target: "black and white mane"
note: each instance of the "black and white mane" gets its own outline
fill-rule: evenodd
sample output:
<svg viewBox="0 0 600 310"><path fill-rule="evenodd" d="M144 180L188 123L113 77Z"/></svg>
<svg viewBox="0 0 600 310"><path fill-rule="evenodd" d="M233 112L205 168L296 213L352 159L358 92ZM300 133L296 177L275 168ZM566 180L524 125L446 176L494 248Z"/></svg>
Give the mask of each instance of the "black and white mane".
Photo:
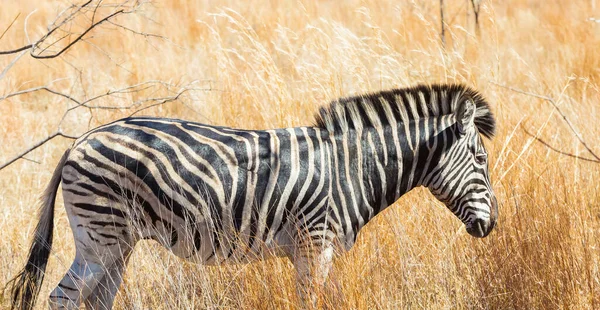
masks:
<svg viewBox="0 0 600 310"><path fill-rule="evenodd" d="M431 85L418 85L413 87L396 89L337 99L326 106L321 107L315 118L316 126L324 128L330 131L344 131L350 128L357 129L367 127L376 127L389 125L392 118L398 122L450 114L456 110L459 103L469 98L473 100L476 105L475 124L479 132L488 138L492 138L495 132L496 122L488 103L478 92L462 84L435 84Z"/></svg>

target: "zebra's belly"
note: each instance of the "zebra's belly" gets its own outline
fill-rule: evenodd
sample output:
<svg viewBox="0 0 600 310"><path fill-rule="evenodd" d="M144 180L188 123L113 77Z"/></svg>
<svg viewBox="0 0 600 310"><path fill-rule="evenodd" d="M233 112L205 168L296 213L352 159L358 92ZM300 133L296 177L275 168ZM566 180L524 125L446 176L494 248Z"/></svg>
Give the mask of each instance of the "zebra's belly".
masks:
<svg viewBox="0 0 600 310"><path fill-rule="evenodd" d="M208 265L215 265L245 263L277 257L289 256L292 250L292 244L284 231L274 234L272 238L268 238L265 240L260 239L231 230L227 231L222 230L216 231L209 225L196 223L195 225L185 225L185 228L175 229L177 236L177 240L173 242L173 231L165 229L155 229L152 234L145 237L156 240L177 256L192 262Z"/></svg>

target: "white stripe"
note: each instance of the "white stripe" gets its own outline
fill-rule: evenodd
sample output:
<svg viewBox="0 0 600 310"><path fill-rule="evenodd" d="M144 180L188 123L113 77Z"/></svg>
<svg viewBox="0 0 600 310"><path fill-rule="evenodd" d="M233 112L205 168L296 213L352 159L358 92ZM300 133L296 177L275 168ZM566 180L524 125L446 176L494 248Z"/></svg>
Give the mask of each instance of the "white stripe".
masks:
<svg viewBox="0 0 600 310"><path fill-rule="evenodd" d="M274 235L277 231L272 228L278 228L282 220L283 216L288 216L287 214L283 214L283 211L286 210L286 206L289 202L291 192L296 184L300 170L300 165L298 141L294 128L287 128L286 130L290 135L290 155L291 159L290 164L290 176L287 181L283 191L279 198L279 202L275 210L274 220L271 227L267 228L270 230L264 241L268 244L272 241Z"/></svg>
<svg viewBox="0 0 600 310"><path fill-rule="evenodd" d="M270 201L277 183L280 167L279 152L280 154L280 143L275 130L268 130L267 132L270 136L270 165L271 171L265 193L259 209L257 228L255 232L256 236L262 236L266 226L266 220L268 213ZM261 243L262 242L255 242L252 247L252 250L257 251Z"/></svg>

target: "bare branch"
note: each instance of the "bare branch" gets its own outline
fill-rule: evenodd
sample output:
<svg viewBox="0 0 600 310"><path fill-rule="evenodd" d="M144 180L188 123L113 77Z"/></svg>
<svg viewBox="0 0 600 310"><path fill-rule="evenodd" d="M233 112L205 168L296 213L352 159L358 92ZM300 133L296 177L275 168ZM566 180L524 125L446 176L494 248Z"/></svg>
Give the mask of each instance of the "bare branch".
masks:
<svg viewBox="0 0 600 310"><path fill-rule="evenodd" d="M36 160L31 159L23 156L21 159L32 162L37 164L41 164L42 163Z"/></svg>
<svg viewBox="0 0 600 310"><path fill-rule="evenodd" d="M164 40L168 40L169 39L165 36L154 34L137 31L128 27L118 24L115 23L111 21L107 21L107 22L116 27L120 28L137 35L142 36L146 38L153 37L151 38L156 38Z"/></svg>
<svg viewBox="0 0 600 310"><path fill-rule="evenodd" d="M60 136L71 139L77 139L78 137L63 134L61 131L57 131L45 138L39 141L19 154L10 159L6 162L1 165L0 166L0 170L1 170L13 163L34 150L40 147L49 141L55 138L56 137Z"/></svg>
<svg viewBox="0 0 600 310"><path fill-rule="evenodd" d="M17 53L26 50L31 49L33 46L33 44L31 44L29 45L23 46L23 47L12 50L4 51L0 51L0 55L4 55Z"/></svg>
<svg viewBox="0 0 600 310"><path fill-rule="evenodd" d="M35 58L42 59L53 58L57 57L63 53L72 46L79 41L89 32L94 28L104 22L115 16L124 12L124 10L120 10L113 13L97 22L93 24L74 40L72 41L59 51L53 54L43 56L41 55L34 55L33 53L35 49L35 46L37 46L37 42L34 46L32 50L31 56ZM45 37L41 39L45 39Z"/></svg>
<svg viewBox="0 0 600 310"><path fill-rule="evenodd" d="M554 147L547 142L535 135L529 132L527 129L523 128L523 129L525 133L551 150L560 154L571 157L581 160L586 161L598 163L600 163L600 161L595 159L592 159L565 152L558 149Z"/></svg>
<svg viewBox="0 0 600 310"><path fill-rule="evenodd" d="M157 106L170 102L177 100L178 100L181 95L187 91L187 90L184 89L179 92L176 96L168 97L170 98L156 99L148 99L152 101L158 101L155 103L150 105L143 108L137 110L131 114L130 113L130 117L144 110Z"/></svg>
<svg viewBox="0 0 600 310"><path fill-rule="evenodd" d="M75 15L77 13L84 7L91 2L91 0L79 7L75 12L65 19L65 21L54 27L49 29L49 31L40 39L36 43L27 45L13 50L5 51L0 51L0 55L17 53L21 51L33 48L34 46L48 37L57 30L69 20L71 20ZM56 24L56 21L68 10L77 6L73 5L66 9L59 14L57 18L52 24ZM28 15L28 17L33 13L33 12ZM29 40L28 36L27 37ZM27 31L26 32L27 35Z"/></svg>
<svg viewBox="0 0 600 310"><path fill-rule="evenodd" d="M143 33L118 24L113 21L118 15L128 14L136 12L145 2L125 0L117 4L105 4L100 0L94 5L89 5L95 0L90 0L80 5L72 5L61 12L48 28L48 31L39 39L33 43L15 49L4 51L0 51L0 55L14 54L26 50L30 50L31 57L39 59L44 59L55 58L63 54L78 42L83 40L91 31L103 23L108 22L113 25L120 27L133 33L147 37L162 37L158 35ZM88 20L89 24L78 34L70 28L76 20L82 18ZM70 40L67 44L58 50L47 53L49 49L65 40ZM102 18L98 19L99 10L109 9L113 11ZM60 36L49 44L43 44L56 34ZM87 18L88 13L93 16Z"/></svg>
<svg viewBox="0 0 600 310"><path fill-rule="evenodd" d="M70 96L60 92L51 89L45 86L40 86L42 87L36 87L8 94L3 97L0 97L0 101L7 99L11 97L17 96L34 92L41 91L41 90L49 92L56 95L61 96L70 100L78 104L78 106L82 104L77 100Z"/></svg>
<svg viewBox="0 0 600 310"><path fill-rule="evenodd" d="M76 105L67 109L67 113L80 107L84 107L89 109L122 110L130 109L141 105L150 101L161 101L166 100L164 103L176 100L184 93L190 91L219 91L218 89L206 88L194 88L189 85L181 87L180 91L176 92L176 96L152 98L147 98L125 106L113 106L89 105L89 103L108 96L115 96L121 94L128 94L139 93L157 86L161 86L168 90L169 89L177 86L161 81L148 81L114 90L110 90L104 93L97 95L85 100L79 100L67 94L57 91L46 86L35 87L8 94L0 98L0 101L13 97L30 93L41 91L45 91L67 99L76 104Z"/></svg>
<svg viewBox="0 0 600 310"><path fill-rule="evenodd" d="M562 111L554 99L548 96L545 96L507 86L490 81L494 85L510 90L514 92L541 99L551 103L563 120L568 126L571 131L588 152L596 159L593 160L587 159L589 161L600 162L600 158L588 145L574 126ZM581 159L586 161L586 159L579 156L563 152L551 146L546 142L535 136L533 137L539 142L550 148L552 150L568 156Z"/></svg>

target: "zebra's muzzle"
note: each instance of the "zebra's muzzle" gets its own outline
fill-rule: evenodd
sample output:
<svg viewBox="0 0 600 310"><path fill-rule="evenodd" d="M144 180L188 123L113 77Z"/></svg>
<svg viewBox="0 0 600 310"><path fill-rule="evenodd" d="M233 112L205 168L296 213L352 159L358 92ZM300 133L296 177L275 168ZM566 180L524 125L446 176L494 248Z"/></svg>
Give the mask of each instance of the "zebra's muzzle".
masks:
<svg viewBox="0 0 600 310"><path fill-rule="evenodd" d="M490 215L489 219L483 219L479 218L473 221L466 225L466 229L469 234L475 237L479 238L483 238L487 236L494 228L496 224L498 217L498 204L494 195L491 199L490 211Z"/></svg>
<svg viewBox="0 0 600 310"><path fill-rule="evenodd" d="M495 225L495 221L488 221L480 219L477 219L469 225L466 226L466 229L469 234L475 237L480 238L486 237L493 229Z"/></svg>

